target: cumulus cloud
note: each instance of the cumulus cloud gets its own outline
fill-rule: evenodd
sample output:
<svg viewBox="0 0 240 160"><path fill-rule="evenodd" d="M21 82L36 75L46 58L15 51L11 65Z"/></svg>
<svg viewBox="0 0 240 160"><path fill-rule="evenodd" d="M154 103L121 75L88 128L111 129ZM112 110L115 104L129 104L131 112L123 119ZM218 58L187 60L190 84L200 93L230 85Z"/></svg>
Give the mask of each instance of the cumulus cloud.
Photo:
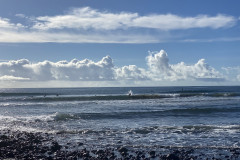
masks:
<svg viewBox="0 0 240 160"><path fill-rule="evenodd" d="M165 77L166 76L171 76L173 73L173 71L171 67L168 62L169 62L168 56L166 52L163 50L162 49L159 53L153 52L151 53L150 51L149 56L146 57L147 63L147 64L149 67L152 73L156 75L156 77L161 78L161 76Z"/></svg>
<svg viewBox="0 0 240 160"><path fill-rule="evenodd" d="M3 30L17 30L23 28L25 27L21 24L19 23L16 24L12 23L11 23L9 19L0 17L0 29Z"/></svg>
<svg viewBox="0 0 240 160"><path fill-rule="evenodd" d="M147 72L145 69L141 68L139 68L135 65L130 65L128 66L124 66L120 68L116 68L116 75L117 75L116 79L119 80L141 80L139 81L144 80L150 80L150 76L149 78Z"/></svg>
<svg viewBox="0 0 240 160"><path fill-rule="evenodd" d="M21 80L43 81L58 80L62 80L79 81L83 80L94 81L108 81L114 79L113 64L112 60L108 55L98 62L94 62L88 59L82 60L73 59L71 62L65 61L54 62L46 61L36 63L32 63L25 59L18 60L6 62L0 62L0 76L3 79L11 78L15 80L18 78Z"/></svg>
<svg viewBox="0 0 240 160"><path fill-rule="evenodd" d="M233 67L222 67L222 70L225 71L229 78L230 76L231 78L231 80L240 81L240 66L237 66Z"/></svg>
<svg viewBox="0 0 240 160"><path fill-rule="evenodd" d="M223 27L228 27L234 25L236 22L236 18L229 16L220 14L215 16L201 15L194 17L183 17L171 14L161 14L147 15L141 16L137 13L126 13L128 12L113 13L105 11L100 11L93 9L89 7L82 8L77 8L73 10L69 13L64 15L51 16L47 16L37 17L36 19L38 22L32 28L44 30L53 29L73 28L78 29L85 29L106 30L110 30L123 29L131 27L142 28L151 28L163 30L187 29L192 28L203 28L207 27L215 29Z"/></svg>
<svg viewBox="0 0 240 160"><path fill-rule="evenodd" d="M136 65L129 65L120 67L114 66L112 58L109 56L103 57L100 61L96 62L88 59L81 60L75 59L68 61L65 60L56 62L46 61L41 62L33 63L26 59L15 60L9 61L0 62L0 80L27 81L167 81L190 80L209 82L220 82L225 80L222 74L217 71L212 67L207 64L204 59L200 59L196 64L188 65L183 62L176 64L170 64L167 53L163 50L159 52L150 52L146 59L148 67L147 69L137 67Z"/></svg>
<svg viewBox="0 0 240 160"><path fill-rule="evenodd" d="M223 79L223 75L221 74L212 67L208 65L205 61L205 59L200 59L198 62L193 65L187 65L183 62L180 63L175 65L172 65L172 67L176 73L179 78L185 79L190 78L202 80L207 81L207 80L218 81L222 81Z"/></svg>
<svg viewBox="0 0 240 160"><path fill-rule="evenodd" d="M12 28L12 25L9 23L9 19L4 18L0 18L0 27L3 28Z"/></svg>
<svg viewBox="0 0 240 160"><path fill-rule="evenodd" d="M147 63L148 64L151 75L155 80L169 80L173 81L180 80L185 80L190 79L194 80L211 81L223 81L224 79L222 74L221 74L212 67L207 64L204 59L200 59L196 64L191 65L187 65L183 62L181 62L177 64L169 64L169 61L167 53L163 50L157 53L155 52L150 52L149 56L146 57Z"/></svg>
<svg viewBox="0 0 240 160"><path fill-rule="evenodd" d="M21 77L23 79L30 79L28 78L32 75L32 71L28 68L24 67L31 62L29 62L29 61L25 59L20 59L22 60L11 61L5 62L1 62L0 65L0 76L3 77L5 76L6 79L6 76L11 77Z"/></svg>

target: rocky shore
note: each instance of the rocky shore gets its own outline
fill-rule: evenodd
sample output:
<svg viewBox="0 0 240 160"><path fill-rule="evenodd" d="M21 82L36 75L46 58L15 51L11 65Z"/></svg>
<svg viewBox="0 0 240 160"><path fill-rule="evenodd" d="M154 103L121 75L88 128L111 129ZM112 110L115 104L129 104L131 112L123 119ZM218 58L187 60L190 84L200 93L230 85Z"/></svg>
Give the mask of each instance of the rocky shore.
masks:
<svg viewBox="0 0 240 160"><path fill-rule="evenodd" d="M69 143L65 144L61 144L55 139L55 135L51 134L35 133L21 132L19 131L13 132L9 130L0 131L0 159L33 159L52 160L71 159L76 160L80 159L87 160L93 160L98 159L105 160L110 159L143 160L147 159L152 160L212 160L216 159L231 160L235 160L240 159L240 149L238 148L184 148L164 147L164 146L157 148L145 150L141 149L127 146L112 147L104 148L87 148L85 144L79 143L73 145Z"/></svg>

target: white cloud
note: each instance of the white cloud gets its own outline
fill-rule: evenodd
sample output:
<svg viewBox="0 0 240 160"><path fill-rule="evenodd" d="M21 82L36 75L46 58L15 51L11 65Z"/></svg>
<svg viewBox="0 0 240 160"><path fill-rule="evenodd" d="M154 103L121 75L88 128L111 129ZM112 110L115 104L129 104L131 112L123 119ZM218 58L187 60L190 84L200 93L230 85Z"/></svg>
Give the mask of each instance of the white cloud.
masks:
<svg viewBox="0 0 240 160"><path fill-rule="evenodd" d="M149 78L146 70L142 68L139 68L135 65L131 65L127 66L124 66L120 68L116 68L116 75L117 75L116 79L119 80L141 80L139 81L144 80L150 80L150 78Z"/></svg>
<svg viewBox="0 0 240 160"><path fill-rule="evenodd" d="M65 61L54 62L46 61L36 63L32 63L25 59L18 60L14 61L4 62L0 62L0 77L7 78L6 76L11 77L21 77L22 79L36 81L43 81L58 80L81 81L85 80L92 81L105 81L114 79L113 65L112 60L108 55L101 60L97 62L92 61L87 59L81 61L76 59L69 62Z"/></svg>
<svg viewBox="0 0 240 160"><path fill-rule="evenodd" d="M29 80L29 78L17 77L5 75L0 77L0 81L25 81Z"/></svg>
<svg viewBox="0 0 240 160"><path fill-rule="evenodd" d="M43 43L47 42L64 43L158 43L172 41L172 40L179 41L196 42L200 40L191 39L181 40L184 36L184 34L180 34L183 36L178 37L177 34L171 34L170 30L183 30L195 28L209 28L216 29L226 27L231 27L236 24L238 18L228 15L219 14L215 16L204 15L200 15L189 17L185 17L172 14L163 14L141 15L139 13L121 12L112 13L114 12L96 10L89 7L82 8L75 8L65 14L49 16L29 17L23 14L16 14L15 16L27 21L24 25L20 23L14 23L9 19L0 17L0 42L9 43L23 43L27 42L34 43ZM217 39L212 38L208 41L214 40L217 41L239 41L239 38L223 38Z"/></svg>
<svg viewBox="0 0 240 160"><path fill-rule="evenodd" d="M148 69L139 68L135 65L131 65L120 67L114 66L113 61L110 56L103 57L100 61L96 62L88 59L80 60L74 59L70 61L65 60L56 62L46 61L41 62L33 63L26 59L8 61L4 62L0 62L0 80L11 80L18 81L16 80L43 81L114 81L118 82L123 81L129 81L133 82L142 81L176 81L180 80L191 81L219 82L225 80L222 74L217 71L206 63L204 59L200 59L196 64L191 65L187 65L183 62L176 64L169 64L168 54L163 50L159 52L152 52L146 57Z"/></svg>
<svg viewBox="0 0 240 160"><path fill-rule="evenodd" d="M164 15L154 15L139 17L133 20L132 26L137 27L152 28L164 30L188 29L193 28L211 28L215 29L225 27L229 27L235 24L237 20L233 17L219 14L219 15L211 17L207 15L199 15L195 17L181 17L176 15L170 14L166 14Z"/></svg>
<svg viewBox="0 0 240 160"><path fill-rule="evenodd" d="M229 78L230 79L234 81L240 81L240 66L236 66L234 67L222 67L222 70L225 71Z"/></svg>
<svg viewBox="0 0 240 160"><path fill-rule="evenodd" d="M175 65L172 65L173 70L177 73L178 77L184 79L190 78L199 80L208 81L220 81L224 80L223 75L221 74L212 67L208 65L205 61L205 59L200 59L196 64L192 65L187 65L183 62L180 63Z"/></svg>
<svg viewBox="0 0 240 160"><path fill-rule="evenodd" d="M240 41L240 37L218 37L220 38L208 39L189 39L181 40L178 42L227 42Z"/></svg>
<svg viewBox="0 0 240 160"><path fill-rule="evenodd" d="M207 64L204 59L200 59L196 64L191 65L187 65L183 62L176 64L169 64L169 61L167 53L163 50L157 53L155 52L150 52L149 56L146 57L147 63L151 72L151 77L156 80L169 80L173 81L180 80L193 80L212 81L222 81L224 80L223 75Z"/></svg>
<svg viewBox="0 0 240 160"><path fill-rule="evenodd" d="M238 75L237 76L237 80L240 81L240 74Z"/></svg>
<svg viewBox="0 0 240 160"><path fill-rule="evenodd" d="M0 31L3 30L17 30L25 27L23 25L19 23L15 24L14 23L10 23L10 20L9 19L0 17Z"/></svg>
<svg viewBox="0 0 240 160"><path fill-rule="evenodd" d="M233 16L229 16L220 14L215 16L201 15L194 17L182 17L177 15L169 14L158 14L141 16L137 13L126 13L128 12L113 13L105 11L100 11L87 7L83 8L77 8L70 12L64 15L51 16L47 16L37 17L36 20L38 21L33 27L33 28L42 30L70 28L71 29L81 29L108 30L125 29L130 27L141 28L152 28L162 30L190 29L191 28L206 28L206 27L215 29L225 27L229 27L234 25L237 20Z"/></svg>
<svg viewBox="0 0 240 160"><path fill-rule="evenodd" d="M114 33L116 34L108 33L103 34L93 33L86 34L84 33L78 33L76 34L64 32L59 33L49 32L41 32L35 31L31 32L21 31L23 32L13 31L6 31L0 30L0 42L17 43L26 43L24 42L37 43L53 42L58 43L155 43L163 41L156 37L150 35L140 34L132 34L130 33L126 34L122 34Z"/></svg>
<svg viewBox="0 0 240 160"><path fill-rule="evenodd" d="M26 18L27 17L23 14L15 14L16 17L22 18Z"/></svg>
<svg viewBox="0 0 240 160"><path fill-rule="evenodd" d="M110 30L127 27L129 23L131 23L133 18L138 17L137 13L124 13L124 12L117 14L112 13L108 12L100 12L91 8L88 7L82 8L75 9L69 13L65 15L49 16L37 17L36 19L38 22L32 28L45 30L50 29L61 29L66 28L83 29L87 29L106 30Z"/></svg>
<svg viewBox="0 0 240 160"><path fill-rule="evenodd" d="M12 25L9 23L9 19L4 18L0 18L0 27L3 28L12 28Z"/></svg>
<svg viewBox="0 0 240 160"><path fill-rule="evenodd" d="M226 71L228 73L232 71L236 72L240 72L240 66L236 66L234 67L222 67L222 69Z"/></svg>
<svg viewBox="0 0 240 160"><path fill-rule="evenodd" d="M32 75L32 71L24 66L26 66L26 65L30 63L29 61L25 59L20 59L22 60L11 61L5 62L1 62L0 65L0 75L1 77L6 76L19 77L28 79Z"/></svg>
<svg viewBox="0 0 240 160"><path fill-rule="evenodd" d="M164 50L162 50L158 53L154 52L151 53L150 51L149 56L146 57L147 63L147 64L152 72L153 73L159 74L165 76L171 76L173 71L171 67L168 62L169 60L167 54ZM159 77L158 75L157 77Z"/></svg>
<svg viewBox="0 0 240 160"><path fill-rule="evenodd" d="M30 29L34 27L30 25L34 23L38 20L33 18L29 19L28 17L28 21L32 21L32 23L26 23L30 26L25 26L19 23L11 23L9 19L0 17L0 42L9 43L27 43L25 42L38 43L52 42L59 43L156 43L162 41L156 37L149 34L140 33L118 32L100 32L96 31L86 32L82 32L77 30L73 32L66 30L52 31L44 30L40 30ZM22 17L26 16L22 14L17 14L16 17Z"/></svg>

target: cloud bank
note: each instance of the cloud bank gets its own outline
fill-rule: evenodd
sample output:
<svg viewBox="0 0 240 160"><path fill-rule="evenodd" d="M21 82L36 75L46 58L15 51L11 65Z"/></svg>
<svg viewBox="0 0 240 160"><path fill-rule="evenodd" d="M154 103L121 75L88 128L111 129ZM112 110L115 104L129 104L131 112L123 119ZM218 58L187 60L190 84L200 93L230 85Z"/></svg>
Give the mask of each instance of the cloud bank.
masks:
<svg viewBox="0 0 240 160"><path fill-rule="evenodd" d="M218 14L214 16L207 15L185 16L186 17L173 14L152 14L140 15L139 13L123 12L113 13L115 12L97 10L89 7L82 8L75 8L64 14L49 16L41 16L37 17L24 15L20 13L16 14L16 18L22 19L21 23L13 23L9 18L0 17L0 42L17 43L22 43L26 42L37 43L51 42L62 43L155 43L164 42L177 38L170 31L176 31L181 32L182 30L193 29L200 29L209 28L214 30L222 28L229 28L234 26L237 24L238 18L234 17L230 15ZM234 40L239 41L239 37L235 38ZM187 38L191 40L193 38ZM230 39L234 38L229 37Z"/></svg>
<svg viewBox="0 0 240 160"><path fill-rule="evenodd" d="M95 62L91 60L87 59L81 60L74 59L70 61L65 60L56 62L46 61L41 62L33 63L26 59L15 60L4 62L0 62L0 81L69 81L142 81L140 82L149 81L180 81L178 80L187 81L202 81L217 82L224 81L223 75L207 64L204 59L200 59L197 63L191 65L187 65L183 62L176 64L169 64L168 54L163 50L159 52L152 52L146 57L147 69L137 67L136 65L131 65L119 67L115 66L111 57L109 56L104 57L99 61Z"/></svg>
<svg viewBox="0 0 240 160"><path fill-rule="evenodd" d="M113 66L112 59L108 56L102 58L102 60L95 62L87 59L81 60L73 59L71 62L65 61L54 62L46 61L35 63L31 63L28 59L24 59L6 62L0 62L0 74L1 80L11 80L9 79L18 80L44 81L57 80L62 80L79 81L83 80L94 81L103 81L103 80L107 81L115 79L114 78Z"/></svg>
<svg viewBox="0 0 240 160"><path fill-rule="evenodd" d="M80 8L74 9L70 12L64 15L48 16L36 17L37 23L33 27L33 28L42 30L55 29L71 28L72 29L83 29L108 30L125 29L130 27L143 28L152 28L162 30L188 29L193 28L205 28L207 27L215 29L225 27L229 27L235 24L236 20L234 17L219 14L217 16L199 15L195 17L183 17L171 14L156 14L141 16L137 13L126 13L128 12L113 13L105 11L102 12L88 7Z"/></svg>

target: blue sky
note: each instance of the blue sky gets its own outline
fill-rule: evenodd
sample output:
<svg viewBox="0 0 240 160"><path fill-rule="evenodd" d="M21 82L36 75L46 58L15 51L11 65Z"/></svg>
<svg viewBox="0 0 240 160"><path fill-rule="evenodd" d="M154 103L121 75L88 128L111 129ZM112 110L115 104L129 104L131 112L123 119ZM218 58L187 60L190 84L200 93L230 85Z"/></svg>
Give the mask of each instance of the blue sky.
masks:
<svg viewBox="0 0 240 160"><path fill-rule="evenodd" d="M85 86L116 86L181 85L239 85L240 79L240 22L239 0L213 0L209 1L185 0L130 0L115 1L111 0L92 1L88 0L43 0L39 1L25 0L0 0L0 83L5 87L23 87L28 86L32 87ZM72 61L75 57L78 61Z"/></svg>

